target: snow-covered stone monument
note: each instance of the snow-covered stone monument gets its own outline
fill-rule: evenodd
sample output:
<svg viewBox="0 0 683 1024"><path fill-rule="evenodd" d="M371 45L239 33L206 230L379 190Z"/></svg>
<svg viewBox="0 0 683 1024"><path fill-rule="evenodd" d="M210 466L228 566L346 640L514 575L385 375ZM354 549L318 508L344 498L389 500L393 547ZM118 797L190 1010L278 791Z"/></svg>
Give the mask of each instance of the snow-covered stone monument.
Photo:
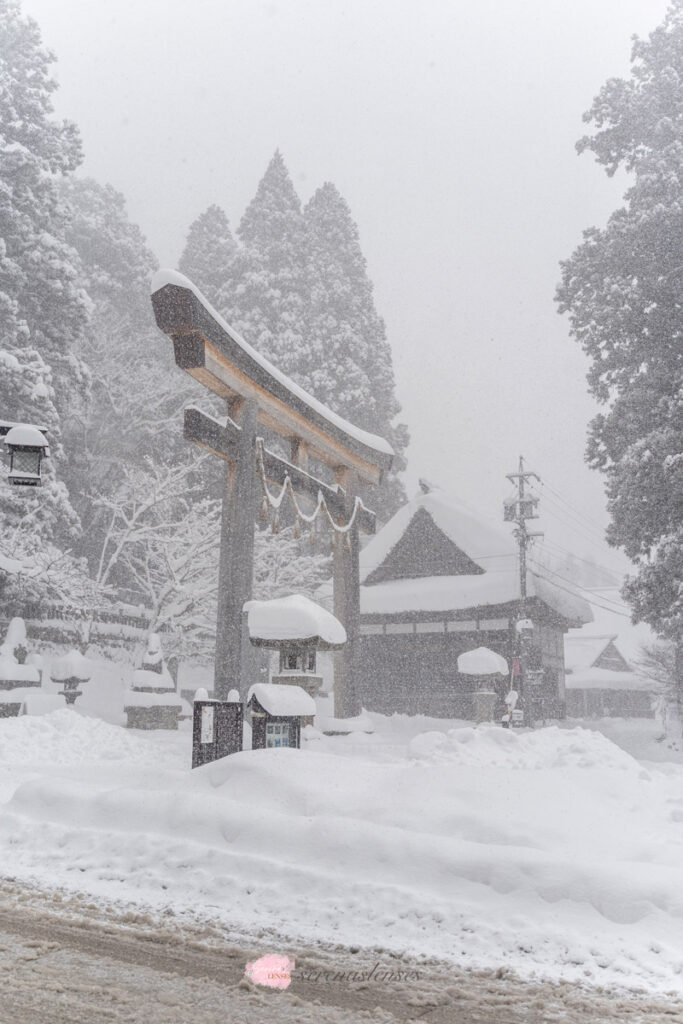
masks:
<svg viewBox="0 0 683 1024"><path fill-rule="evenodd" d="M151 633L148 639L147 648L140 665L134 672L131 688L124 692L124 710L127 716L127 724L129 728L149 729L177 729L179 716L183 708L183 701L177 693L174 681L164 660L159 634Z"/></svg>
<svg viewBox="0 0 683 1024"><path fill-rule="evenodd" d="M58 658L53 661L50 672L50 677L53 682L61 684L63 688L59 693L64 696L67 706L73 705L78 697L82 695L82 691L79 687L89 682L92 676L92 666L89 660L78 651L73 649L63 656Z"/></svg>
<svg viewBox="0 0 683 1024"><path fill-rule="evenodd" d="M10 620L4 642L0 647L0 717L12 717L20 714L28 696L39 690L41 683L41 671L35 663L31 663L24 620L16 617Z"/></svg>

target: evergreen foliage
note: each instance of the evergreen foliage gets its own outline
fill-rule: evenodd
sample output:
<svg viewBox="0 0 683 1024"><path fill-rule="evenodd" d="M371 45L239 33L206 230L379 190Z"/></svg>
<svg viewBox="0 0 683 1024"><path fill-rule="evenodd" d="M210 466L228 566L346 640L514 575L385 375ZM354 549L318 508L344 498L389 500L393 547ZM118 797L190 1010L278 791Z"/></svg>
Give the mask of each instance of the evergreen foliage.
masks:
<svg viewBox="0 0 683 1024"><path fill-rule="evenodd" d="M327 183L316 192L303 210L280 152L276 151L237 229L240 243L215 302L221 314L253 345L290 377L351 422L389 439L397 453L394 468L380 491L367 497L383 518L388 518L406 497L397 475L405 466L403 454L409 440L405 426L394 422L400 408L396 399L392 362L384 323L375 309L372 286L360 245L358 230L346 203L333 184ZM199 287L210 295L208 274L195 279ZM196 221L189 236L200 230Z"/></svg>
<svg viewBox="0 0 683 1024"><path fill-rule="evenodd" d="M579 151L590 151L610 175L622 167L634 175L622 208L614 212L605 228L585 231L583 243L563 265L558 297L560 311L569 313L572 333L591 360L589 386L606 410L591 423L587 457L591 465L605 473L611 521L607 536L612 545L622 547L638 568L624 590L637 618L648 622L661 635L683 645L683 199L683 0L674 0L662 25L646 39L633 42L631 78L608 80L584 118L596 129L578 144Z"/></svg>
<svg viewBox="0 0 683 1024"><path fill-rule="evenodd" d="M300 203L281 155L276 150L240 223L237 233L242 244L233 262L230 276L219 296L219 308L234 327L253 345L286 374L303 384L311 361L304 332L309 288L305 227Z"/></svg>
<svg viewBox="0 0 683 1024"><path fill-rule="evenodd" d="M405 492L396 474L406 467L402 456L409 439L405 425L393 425L400 408L396 397L391 352L386 337L385 325L374 304L373 289L361 249L358 230L347 204L334 185L328 182L316 191L304 209L311 280L310 296L306 326L310 359L306 383L314 395L355 424L384 437L393 445L396 457L392 472L382 489L379 506L382 518L388 518L405 499Z"/></svg>
<svg viewBox="0 0 683 1024"><path fill-rule="evenodd" d="M53 120L51 95L57 86L49 74L53 56L43 48L37 24L22 15L17 0L0 0L0 367L0 417L13 421L29 421L48 428L52 459L45 461L44 487L30 495L3 486L0 499L3 521L2 549L14 554L28 554L52 542L65 543L73 536L78 523L64 486L59 480L63 454L61 433L62 419L87 396L88 375L75 350L87 322L89 303L81 284L78 256L63 238L65 212L57 184L58 177L72 171L82 159L77 129L72 123Z"/></svg>
<svg viewBox="0 0 683 1024"><path fill-rule="evenodd" d="M231 265L237 250L237 246L230 229L228 219L224 211L218 205L211 205L194 221L189 230L185 247L179 263L179 270L197 285L212 305L218 306L219 292L229 278Z"/></svg>

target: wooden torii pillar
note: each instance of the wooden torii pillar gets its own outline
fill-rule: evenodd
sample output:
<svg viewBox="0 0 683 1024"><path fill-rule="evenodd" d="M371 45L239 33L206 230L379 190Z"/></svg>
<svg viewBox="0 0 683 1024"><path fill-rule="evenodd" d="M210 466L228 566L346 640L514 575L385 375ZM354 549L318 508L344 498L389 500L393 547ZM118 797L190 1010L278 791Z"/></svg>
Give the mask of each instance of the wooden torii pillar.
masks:
<svg viewBox="0 0 683 1024"><path fill-rule="evenodd" d="M393 461L393 452L386 440L355 427L309 395L253 349L220 316L189 280L175 271L160 271L152 281L152 303L158 327L173 340L176 364L227 403L227 417L219 420L192 406L185 410L184 437L226 462L218 587L218 611L215 665L215 695L224 701L233 686L244 692L246 655L242 608L252 595L258 428L263 426L290 441L291 462L266 449L261 450L267 481L281 486L288 475L296 492L316 501L321 493L334 520L344 526L352 517L360 484L378 485ZM335 716L351 717L361 713L361 698L359 653L360 629L359 532L375 533L375 514L360 504L348 534L334 532L333 566L334 612L347 630L347 645L335 655ZM333 469L335 484L325 483L308 472L309 457Z"/></svg>

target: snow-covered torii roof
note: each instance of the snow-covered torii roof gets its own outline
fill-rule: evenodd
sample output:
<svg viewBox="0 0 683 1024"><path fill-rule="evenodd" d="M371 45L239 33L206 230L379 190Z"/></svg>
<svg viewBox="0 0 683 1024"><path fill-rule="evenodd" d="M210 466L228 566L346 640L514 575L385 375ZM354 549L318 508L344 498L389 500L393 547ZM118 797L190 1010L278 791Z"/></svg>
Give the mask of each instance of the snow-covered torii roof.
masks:
<svg viewBox="0 0 683 1024"><path fill-rule="evenodd" d="M170 336L191 337L194 348L191 358L186 352L181 366L222 397L231 392L257 401L260 423L286 437L300 437L321 460L331 465L350 465L366 483L377 484L392 465L394 454L392 447L385 439L362 429L346 420L316 399L283 373L245 340L220 316L193 282L177 271L162 268L155 274L151 283L152 302L159 328Z"/></svg>
<svg viewBox="0 0 683 1024"><path fill-rule="evenodd" d="M302 595L291 595L287 597L263 601L253 600L246 603L243 608L247 613L247 621L250 640L253 645L276 648L285 643L314 644L317 648L323 650L342 648L347 639L345 629L335 616L319 605Z"/></svg>

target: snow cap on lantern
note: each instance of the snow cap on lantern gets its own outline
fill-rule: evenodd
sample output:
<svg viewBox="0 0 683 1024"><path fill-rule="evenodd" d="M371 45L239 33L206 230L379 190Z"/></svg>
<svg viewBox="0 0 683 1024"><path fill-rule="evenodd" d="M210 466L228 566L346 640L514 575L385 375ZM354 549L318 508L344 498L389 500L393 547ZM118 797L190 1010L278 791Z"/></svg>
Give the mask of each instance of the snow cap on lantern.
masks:
<svg viewBox="0 0 683 1024"><path fill-rule="evenodd" d="M505 658L485 647L481 647L465 652L457 657L457 666L460 673L467 675L481 676L500 675L507 676L509 669Z"/></svg>
<svg viewBox="0 0 683 1024"><path fill-rule="evenodd" d="M345 628L333 614L303 595L291 595L286 597L263 601L253 600L245 603L244 609L247 613L247 623L250 641L253 645L278 650L280 654L280 674L272 681L290 683L293 676L301 677L301 683L313 697L317 693L322 683L322 677L316 675L318 650L328 651L340 649L347 641Z"/></svg>
<svg viewBox="0 0 683 1024"><path fill-rule="evenodd" d="M15 424L8 430L3 439L10 455L10 467L8 477L10 484L24 486L41 486L41 460L49 455L49 448L47 440L43 431L32 424Z"/></svg>

